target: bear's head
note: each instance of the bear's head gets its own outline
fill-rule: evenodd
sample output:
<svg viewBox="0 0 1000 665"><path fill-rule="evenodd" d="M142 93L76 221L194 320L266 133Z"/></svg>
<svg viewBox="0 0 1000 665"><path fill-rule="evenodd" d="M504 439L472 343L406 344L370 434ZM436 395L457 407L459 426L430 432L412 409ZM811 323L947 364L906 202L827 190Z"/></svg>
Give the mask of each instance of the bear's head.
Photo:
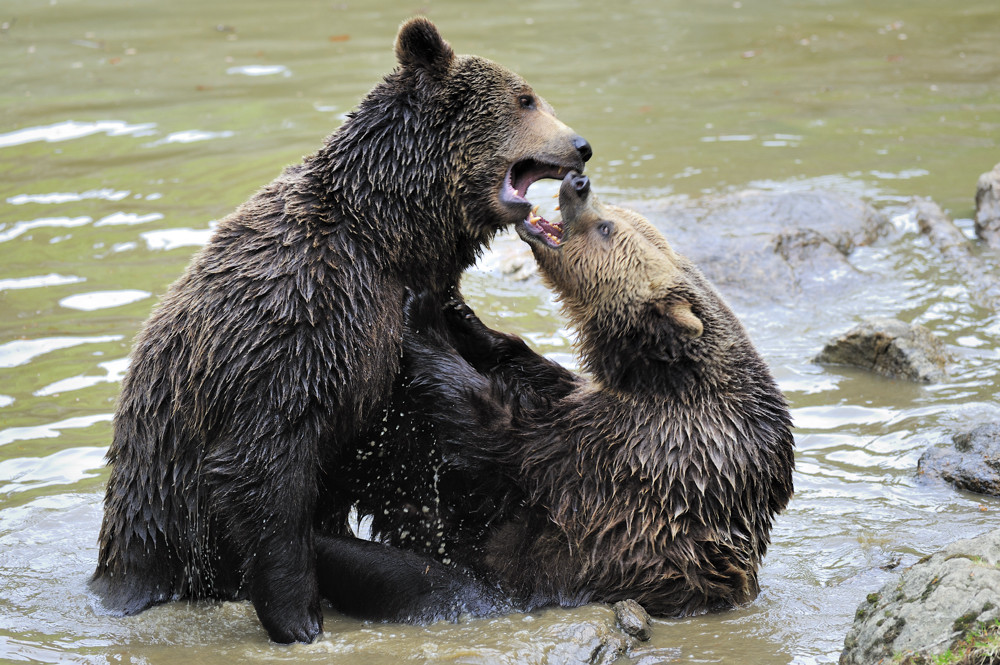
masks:
<svg viewBox="0 0 1000 665"><path fill-rule="evenodd" d="M584 164L591 156L591 148L584 139L555 117L553 110L520 76L497 64L477 56L457 56L432 23L424 18L414 18L403 24L398 35L395 48L399 66L395 76L413 88L411 121L429 122L427 130L443 141L450 191L461 202L467 229L474 240L487 241L499 228L525 220L533 207L526 198L530 185L541 178L561 178L570 170L582 171ZM425 153L422 157L430 163L437 155ZM418 146L419 150L434 151L434 145Z"/></svg>
<svg viewBox="0 0 1000 665"><path fill-rule="evenodd" d="M520 236L530 245L544 279L557 293L567 316L579 332L584 363L604 380L611 379L606 374L639 371L639 366L657 365L651 361L674 363L704 355L739 324L734 320L721 323L725 306L694 266L675 251L649 221L634 211L601 203L591 191L588 177L572 172L565 177L559 192L560 221L551 222L535 215L517 227Z"/></svg>

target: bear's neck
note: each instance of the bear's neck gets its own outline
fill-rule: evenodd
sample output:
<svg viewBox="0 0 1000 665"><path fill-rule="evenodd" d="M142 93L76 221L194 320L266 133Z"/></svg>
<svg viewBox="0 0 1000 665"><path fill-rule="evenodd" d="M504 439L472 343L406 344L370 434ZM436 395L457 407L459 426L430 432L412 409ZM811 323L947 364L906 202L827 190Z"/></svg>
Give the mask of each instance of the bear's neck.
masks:
<svg viewBox="0 0 1000 665"><path fill-rule="evenodd" d="M716 340L702 339L696 343L676 344L667 349L638 334L629 335L618 329L604 329L591 326L590 329L582 328L578 345L584 366L599 384L620 393L687 401L699 399L715 390L713 386L719 374L726 375L740 369L731 367L730 358L714 350Z"/></svg>
<svg viewBox="0 0 1000 665"><path fill-rule="evenodd" d="M326 229L326 232L343 232L355 251L386 269L418 279L456 281L463 270L473 265L486 239L472 238L456 189L457 176L456 155L463 143L447 117L420 115L415 102L405 95L388 95L377 87L317 153L306 160L304 178L322 213L313 217L329 224L342 225L342 229Z"/></svg>

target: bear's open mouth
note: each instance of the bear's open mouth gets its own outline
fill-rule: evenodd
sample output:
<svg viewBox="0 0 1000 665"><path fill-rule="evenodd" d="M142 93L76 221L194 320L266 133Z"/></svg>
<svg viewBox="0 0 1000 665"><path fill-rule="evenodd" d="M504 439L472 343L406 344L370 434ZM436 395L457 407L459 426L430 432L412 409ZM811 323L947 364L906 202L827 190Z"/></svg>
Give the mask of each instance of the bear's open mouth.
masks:
<svg viewBox="0 0 1000 665"><path fill-rule="evenodd" d="M563 224L561 220L550 222L537 214L538 206L535 206L524 223L525 230L532 235L536 236L542 240L549 246L553 248L559 248L562 242L563 236Z"/></svg>
<svg viewBox="0 0 1000 665"><path fill-rule="evenodd" d="M524 221L525 228L533 235L537 235L552 247L558 247L562 239L562 221L550 222L537 214L538 206L530 207L531 203L526 197L529 187L536 181L547 178L561 180L568 171L568 167L545 163L532 159L526 159L513 164L506 173L500 198L503 203L512 206L523 205L531 210Z"/></svg>

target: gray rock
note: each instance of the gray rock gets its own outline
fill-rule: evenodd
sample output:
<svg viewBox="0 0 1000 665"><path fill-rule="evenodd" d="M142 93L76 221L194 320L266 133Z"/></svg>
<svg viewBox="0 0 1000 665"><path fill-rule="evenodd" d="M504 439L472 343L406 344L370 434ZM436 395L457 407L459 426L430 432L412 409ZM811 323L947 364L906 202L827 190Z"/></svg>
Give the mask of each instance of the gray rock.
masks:
<svg viewBox="0 0 1000 665"><path fill-rule="evenodd" d="M875 593L869 594L857 609L854 623L845 639L845 647L840 657L840 665L872 665L879 662L938 662L930 659L955 647L973 632L1000 618L1000 529L975 538L954 542L942 551L920 561Z"/></svg>
<svg viewBox="0 0 1000 665"><path fill-rule="evenodd" d="M630 206L647 216L666 236L674 247L693 261L723 293L755 302L768 301L785 303L801 296L842 294L843 284L866 278L849 261L850 254L859 247L869 245L890 232L893 227L883 215L862 201L831 192L815 191L776 193L751 190L722 196L709 196L692 200L670 198L657 201L640 202Z"/></svg>
<svg viewBox="0 0 1000 665"><path fill-rule="evenodd" d="M344 628L337 629L335 620L328 620L328 632L311 645L297 645L296 650L334 654L341 658L349 654L351 662L420 663L484 663L528 665L612 665L632 656L633 650L641 646L644 654L648 650L640 639L627 633L619 624L619 615L611 605L591 604L574 609L552 608L528 614L513 614L484 619L462 620L456 623L440 622L426 626L374 624L347 621ZM400 643L420 647L401 654Z"/></svg>
<svg viewBox="0 0 1000 665"><path fill-rule="evenodd" d="M631 599L615 602L613 609L617 618L617 624L625 633L636 638L641 641L646 641L650 639L652 632L651 618L644 608L636 601Z"/></svg>
<svg viewBox="0 0 1000 665"><path fill-rule="evenodd" d="M975 227L976 235L994 249L1000 249L1000 162L990 171L982 174L977 181Z"/></svg>
<svg viewBox="0 0 1000 665"><path fill-rule="evenodd" d="M954 446L947 449L931 447L921 457L918 463L918 474L942 479L963 490L996 496L1000 496L1000 423L990 423L981 425L969 431L958 434L953 437Z"/></svg>
<svg viewBox="0 0 1000 665"><path fill-rule="evenodd" d="M953 266L967 284L970 295L981 305L995 310L1000 309L1000 274L994 261L983 260L973 245L954 224L937 204L930 200L920 199L914 201L916 220L922 233L926 235L945 260Z"/></svg>
<svg viewBox="0 0 1000 665"><path fill-rule="evenodd" d="M824 364L838 364L854 366L881 374L888 377L927 383L940 381L946 376L945 371L949 357L942 342L923 326L905 323L896 319L886 318L872 318L827 344L813 362Z"/></svg>

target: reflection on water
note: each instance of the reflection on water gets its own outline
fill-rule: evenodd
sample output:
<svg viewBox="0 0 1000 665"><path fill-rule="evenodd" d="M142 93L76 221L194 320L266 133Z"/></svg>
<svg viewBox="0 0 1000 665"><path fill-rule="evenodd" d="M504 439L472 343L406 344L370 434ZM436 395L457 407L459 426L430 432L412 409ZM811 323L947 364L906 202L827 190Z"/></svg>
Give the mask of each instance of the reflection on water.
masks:
<svg viewBox="0 0 1000 665"><path fill-rule="evenodd" d="M479 52L521 72L596 149L588 170L606 200L647 200L666 195L690 197L745 188L782 192L829 189L870 201L888 213L896 235L851 257L854 268L879 277L835 300L777 296L767 303L734 295L733 302L791 401L797 428L796 497L775 528L758 601L733 613L659 622L644 662L834 663L858 602L903 566L955 539L994 527L1000 503L914 478L919 453L967 423L998 418L996 374L1000 319L975 305L960 277L923 242L903 204L912 195L931 195L969 232L975 179L1000 159L994 0L972 0L945 8L933 1L738 2L516 3L503 7L446 1L426 7L459 52ZM395 27L417 7L396 1L377 4L186 2L142 6L111 0L103 4L10 0L0 21L0 165L0 607L0 659L167 662L300 661L359 663L470 659L466 647L478 645L504 662L557 662L529 647L590 608L432 627L364 625L327 613L325 638L313 645L285 648L270 646L246 603L173 603L124 620L94 614L84 584L94 566L110 423L131 340L159 297L223 216L288 164L311 152L391 65ZM914 386L809 362L828 337L875 313L924 323L946 342L957 360L944 385ZM487 323L523 335L549 356L575 368L571 337L550 294L536 282L516 283L499 273L497 256L487 256L462 287ZM755 233L761 228L712 229L714 233Z"/></svg>

